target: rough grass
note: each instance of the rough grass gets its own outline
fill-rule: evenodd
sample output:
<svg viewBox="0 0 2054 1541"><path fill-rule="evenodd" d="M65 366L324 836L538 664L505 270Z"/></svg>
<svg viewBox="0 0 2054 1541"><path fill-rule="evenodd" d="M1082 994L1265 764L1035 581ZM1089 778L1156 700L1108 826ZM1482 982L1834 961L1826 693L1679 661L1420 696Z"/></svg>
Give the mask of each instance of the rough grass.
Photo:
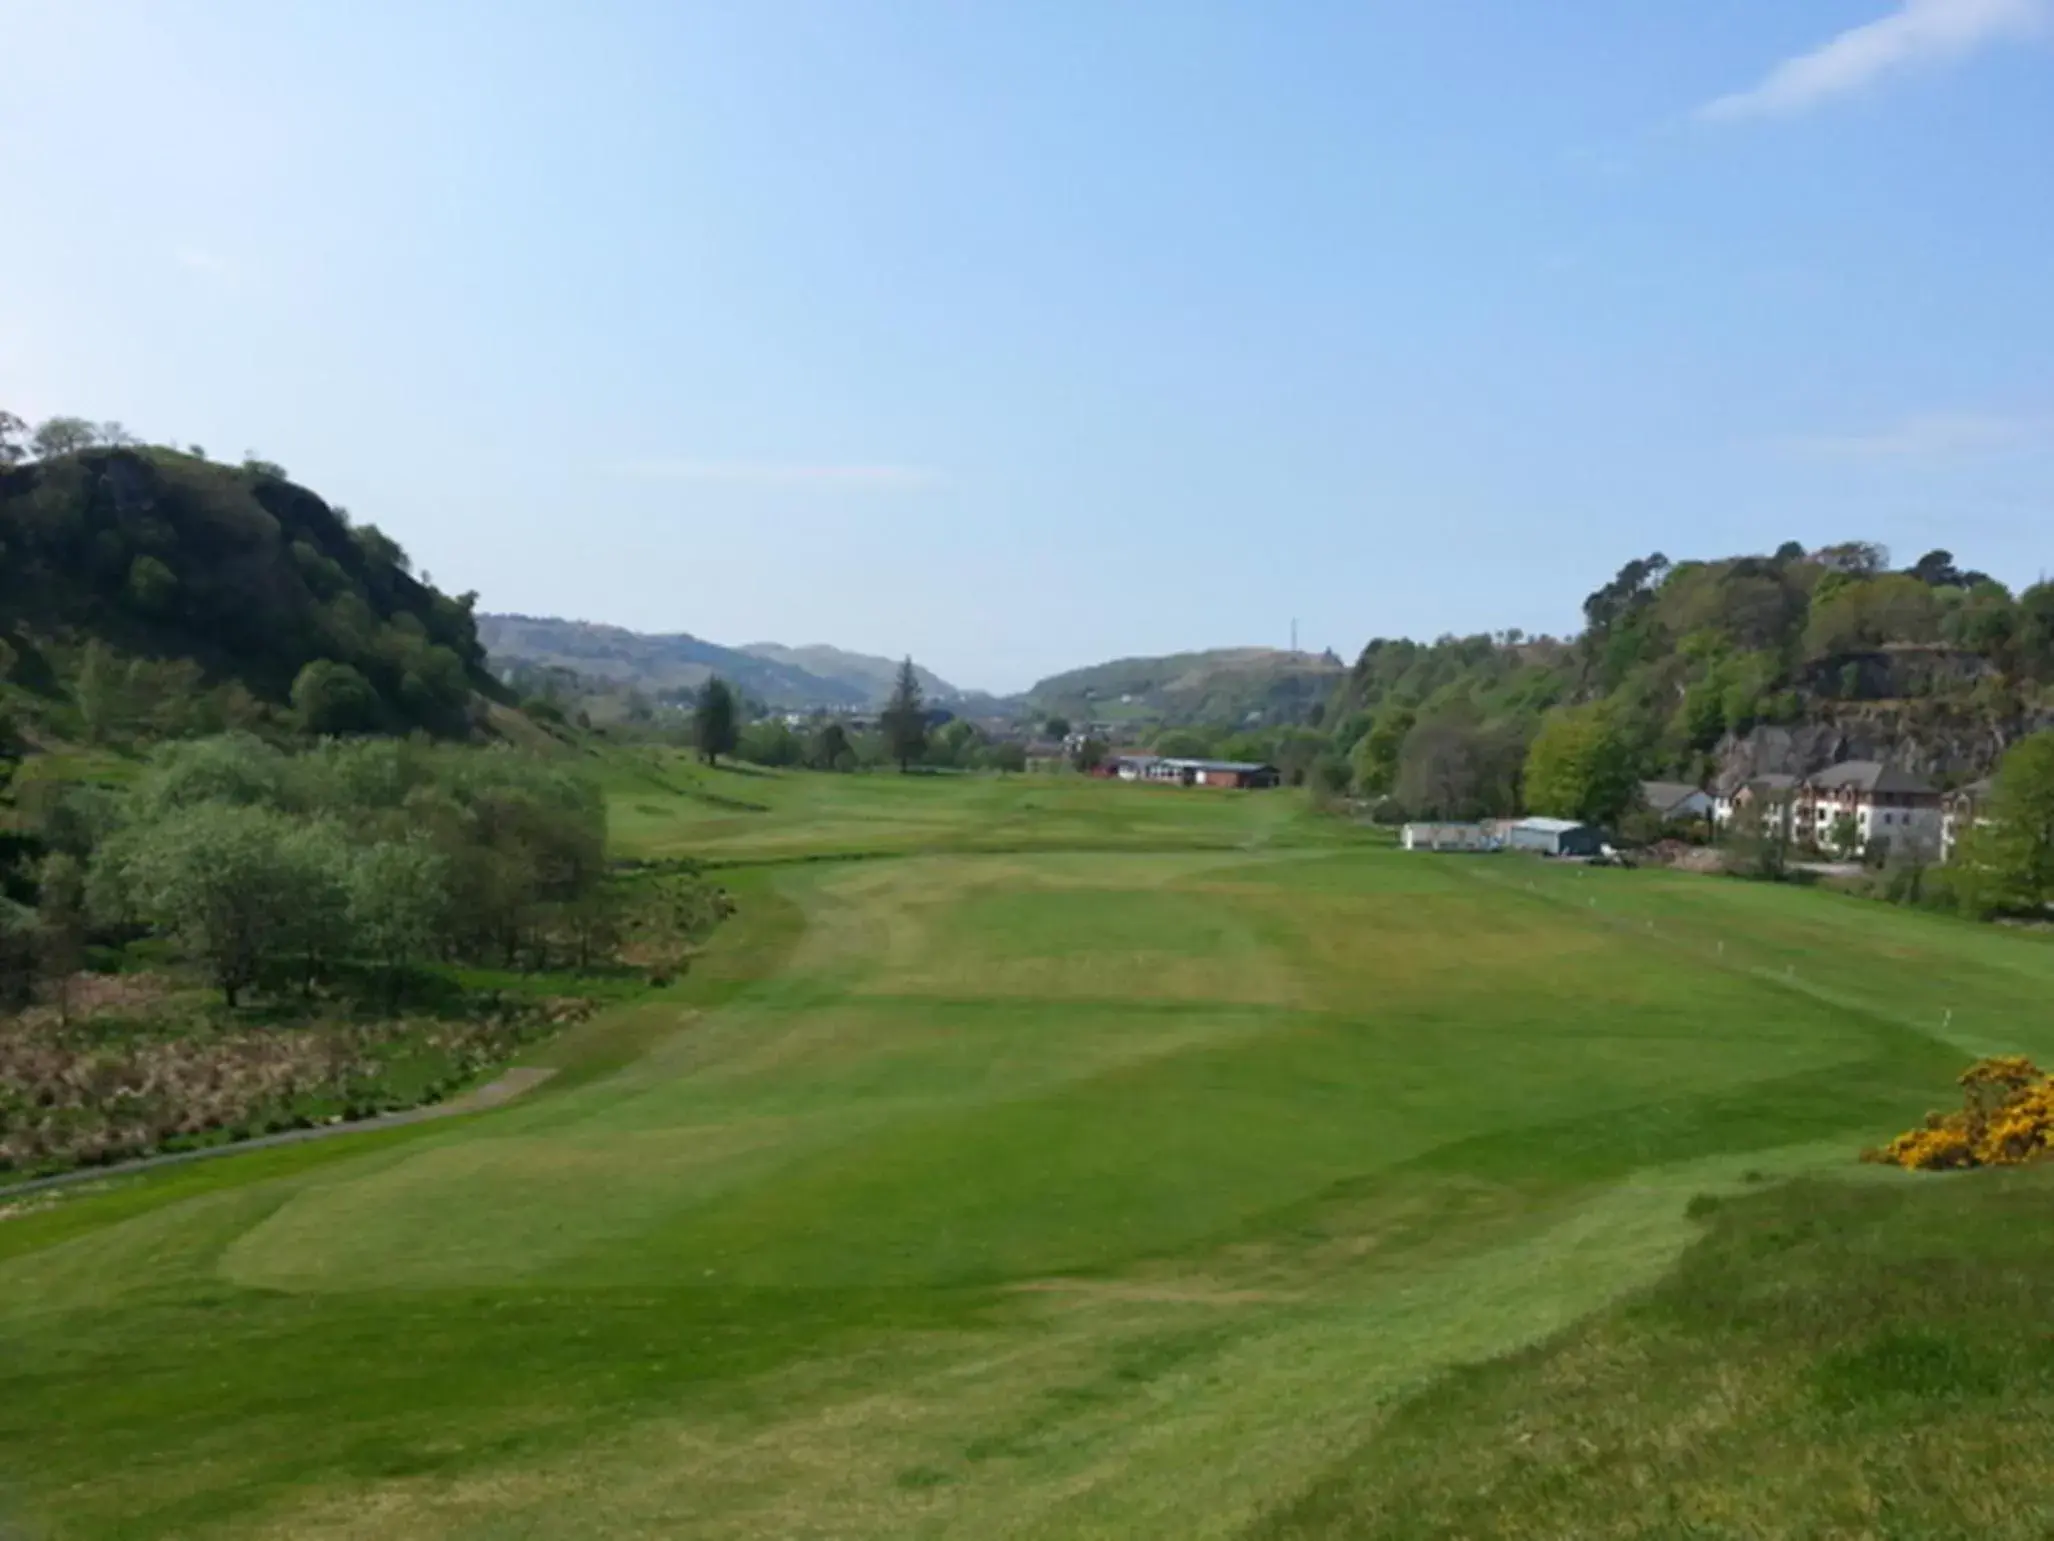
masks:
<svg viewBox="0 0 2054 1541"><path fill-rule="evenodd" d="M1991 1047L2048 1056L2054 952L2036 940L1742 883L1405 857L1313 820L1290 801L1065 782L741 777L768 811L727 849L771 860L730 874L742 908L678 988L601 1014L550 1047L556 1079L496 1113L323 1152L265 1153L76 1199L0 1223L0 1461L20 1513L52 1537L1083 1537L1942 1534L1817 1501L1783 1529L1774 1503L1818 1472L1863 1472L1899 1439L1927 1453L1891 1492L1914 1518L1958 1510L2024 1536L2035 1510L1978 1484L2034 1479L2033 1418L2006 1434L2000 1408L2036 1396L2009 1312L2039 1313L2034 1185L1930 1187L1854 1167L1854 1152L1943 1099L1964 1057ZM1963 1218L1863 1317L1862 1267L1885 1272L1947 1194L1995 1195L1984 1224ZM619 765L625 796L706 831L739 817ZM1995 1453L1944 1445L1922 1388L1933 1389ZM1921 1277L1946 1277L1963 1331L1917 1320ZM900 859L786 862L817 836L833 851L899 843ZM997 837L1051 796L1048 840ZM1506 1445L1511 1419L1548 1456L1529 1470ZM1691 1455L1704 1431L1731 1442L1732 1468ZM647 855L671 837L622 821ZM1830 1174L1787 1191L1747 1179Z"/></svg>

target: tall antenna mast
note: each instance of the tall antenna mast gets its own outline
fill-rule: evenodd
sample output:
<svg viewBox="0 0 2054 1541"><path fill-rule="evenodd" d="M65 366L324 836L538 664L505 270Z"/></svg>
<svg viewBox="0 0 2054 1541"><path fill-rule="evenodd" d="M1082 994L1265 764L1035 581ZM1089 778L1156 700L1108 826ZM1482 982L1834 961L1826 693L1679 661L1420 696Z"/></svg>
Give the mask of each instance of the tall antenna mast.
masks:
<svg viewBox="0 0 2054 1541"><path fill-rule="evenodd" d="M1291 621L1291 638L1290 651L1295 655L1298 650L1298 621L1294 616Z"/></svg>

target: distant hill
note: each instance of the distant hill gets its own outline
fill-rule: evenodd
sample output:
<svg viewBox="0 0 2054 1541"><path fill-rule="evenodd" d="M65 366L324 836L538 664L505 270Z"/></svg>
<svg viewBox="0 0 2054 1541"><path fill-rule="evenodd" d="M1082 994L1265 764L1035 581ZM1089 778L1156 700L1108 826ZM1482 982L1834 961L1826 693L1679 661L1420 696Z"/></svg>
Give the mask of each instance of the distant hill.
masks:
<svg viewBox="0 0 2054 1541"><path fill-rule="evenodd" d="M1026 693L1026 703L1035 712L1105 720L1148 719L1164 723L1266 726L1303 722L1327 701L1348 671L1333 654L1313 654L1264 648L1229 648L1156 657L1122 659L1060 674L1040 681Z"/></svg>
<svg viewBox="0 0 2054 1541"><path fill-rule="evenodd" d="M468 597L451 597L411 573L402 549L373 526L359 525L271 465L230 466L165 448L101 444L0 468L0 674L10 711L62 737L113 738L293 722L325 731L424 729L453 736L478 729L499 686L487 672Z"/></svg>
<svg viewBox="0 0 2054 1541"><path fill-rule="evenodd" d="M870 691L845 680L823 678L797 666L681 633L651 635L599 623L505 614L479 616L479 634L495 669L521 664L540 669L567 669L588 678L635 687L657 696L694 692L716 673L754 700L785 709L830 708L859 709L870 703Z"/></svg>
<svg viewBox="0 0 2054 1541"><path fill-rule="evenodd" d="M821 679L841 682L863 691L871 704L880 704L888 699L896 681L901 660L852 652L825 644L792 647L774 643L751 643L738 650L752 656L793 667ZM946 704L976 694L962 691L918 664L914 672L929 703Z"/></svg>

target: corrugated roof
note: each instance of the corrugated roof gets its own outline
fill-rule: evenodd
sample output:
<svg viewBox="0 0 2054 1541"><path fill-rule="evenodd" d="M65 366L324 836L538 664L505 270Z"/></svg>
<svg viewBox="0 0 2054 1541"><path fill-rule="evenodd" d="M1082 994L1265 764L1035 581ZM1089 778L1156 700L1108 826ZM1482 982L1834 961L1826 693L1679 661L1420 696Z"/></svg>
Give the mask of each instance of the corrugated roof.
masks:
<svg viewBox="0 0 2054 1541"><path fill-rule="evenodd" d="M1561 834L1589 827L1581 821L1539 816L1519 820L1513 827L1540 833Z"/></svg>

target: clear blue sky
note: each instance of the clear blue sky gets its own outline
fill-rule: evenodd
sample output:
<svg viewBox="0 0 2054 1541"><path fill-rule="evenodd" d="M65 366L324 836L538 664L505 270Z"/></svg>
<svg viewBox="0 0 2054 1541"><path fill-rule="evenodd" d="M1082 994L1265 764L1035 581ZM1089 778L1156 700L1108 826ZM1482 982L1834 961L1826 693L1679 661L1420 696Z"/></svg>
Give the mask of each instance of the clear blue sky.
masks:
<svg viewBox="0 0 2054 1541"><path fill-rule="evenodd" d="M1935 544L2015 582L2038 575L2054 535L2054 0L1469 0L1107 5L1095 0L722 0L0 0L0 403L28 416L70 410L235 456L252 447L398 537L443 586L479 589L485 607L916 656L958 682L1000 689L1107 656L1287 639L1351 654L1371 635L1573 627L1580 598L1632 554L1700 555L1866 536L1908 558Z"/></svg>

